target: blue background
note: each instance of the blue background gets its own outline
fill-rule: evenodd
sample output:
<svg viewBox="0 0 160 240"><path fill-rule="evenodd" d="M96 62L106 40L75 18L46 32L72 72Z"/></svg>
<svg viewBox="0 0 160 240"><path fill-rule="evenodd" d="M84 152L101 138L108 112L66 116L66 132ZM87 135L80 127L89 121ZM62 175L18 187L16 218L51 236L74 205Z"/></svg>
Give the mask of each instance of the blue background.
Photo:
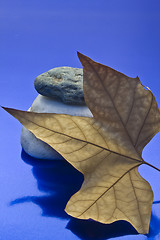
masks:
<svg viewBox="0 0 160 240"><path fill-rule="evenodd" d="M54 67L63 66L82 67L76 55L77 50L95 60L118 70L129 76L134 77L138 75L143 84L149 87L153 92L160 107L160 0L154 0L55 0L0 0L0 105L24 110L28 109L37 95L34 86L34 80L36 76ZM21 125L3 110L0 109L0 235L0 239L5 240L15 239L20 240L51 240L98 239L102 240L111 238L122 239L160 239L160 173L147 166L141 166L139 170L142 176L151 183L154 193L154 201L151 218L150 231L149 235L140 235L127 223L122 221L109 225L100 224L90 221L77 220L68 216L63 210L69 198L80 186L83 180L83 176L65 162L51 162L29 158L24 152L21 153L20 139ZM160 168L160 152L159 145L160 133L143 150L143 156L146 161Z"/></svg>

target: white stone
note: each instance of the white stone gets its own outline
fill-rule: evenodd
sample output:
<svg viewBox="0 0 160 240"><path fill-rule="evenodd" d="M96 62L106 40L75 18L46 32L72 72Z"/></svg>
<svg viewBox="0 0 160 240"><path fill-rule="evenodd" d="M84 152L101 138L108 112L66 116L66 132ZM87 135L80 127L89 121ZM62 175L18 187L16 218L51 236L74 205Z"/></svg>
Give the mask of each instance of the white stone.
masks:
<svg viewBox="0 0 160 240"><path fill-rule="evenodd" d="M86 105L68 105L61 102L57 100L46 97L39 94L38 96L33 103L29 111L37 112L42 113L59 113L68 114L76 116L81 116L92 117L92 114ZM52 148L49 145L38 139L29 131L25 128L23 127L21 135L21 144L24 150L30 155L36 158L43 159L48 159L53 160L57 159L62 159L62 156L58 153Z"/></svg>

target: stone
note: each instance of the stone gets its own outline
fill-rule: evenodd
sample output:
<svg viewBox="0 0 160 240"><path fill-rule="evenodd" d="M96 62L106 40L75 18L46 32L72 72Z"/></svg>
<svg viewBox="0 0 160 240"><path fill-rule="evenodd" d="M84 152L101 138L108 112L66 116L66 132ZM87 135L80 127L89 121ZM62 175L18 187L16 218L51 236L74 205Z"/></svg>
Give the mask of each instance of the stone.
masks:
<svg viewBox="0 0 160 240"><path fill-rule="evenodd" d="M41 95L39 94L38 96L33 103L29 111L37 112L42 113L60 113L73 115L77 116L81 116L92 117L92 114L86 105L78 105L70 104L68 105L63 103L58 100L49 98ZM52 148L49 145L38 139L29 131L25 128L23 127L21 135L21 144L25 152L32 156L33 157L41 159L59 160L63 157Z"/></svg>
<svg viewBox="0 0 160 240"><path fill-rule="evenodd" d="M50 70L40 75L36 78L34 83L35 87L35 88L39 94L52 98L56 97L60 98L61 101L68 104L85 104L83 93L83 70L79 68L63 67L58 67Z"/></svg>

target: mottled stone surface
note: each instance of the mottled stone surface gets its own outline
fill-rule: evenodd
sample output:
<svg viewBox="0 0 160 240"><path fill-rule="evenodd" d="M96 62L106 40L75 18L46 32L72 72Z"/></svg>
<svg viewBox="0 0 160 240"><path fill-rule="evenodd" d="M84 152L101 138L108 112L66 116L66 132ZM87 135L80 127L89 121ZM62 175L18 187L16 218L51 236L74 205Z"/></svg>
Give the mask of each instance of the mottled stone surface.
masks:
<svg viewBox="0 0 160 240"><path fill-rule="evenodd" d="M29 111L47 113L61 113L73 115L77 116L81 116L92 117L92 114L86 105L68 105L61 102L57 100L42 96L43 95L38 95L38 96L33 103ZM49 145L38 139L29 131L25 128L23 127L21 135L21 144L24 150L30 155L36 158L45 159L55 160L59 160L62 159L61 155L58 153L52 148Z"/></svg>
<svg viewBox="0 0 160 240"><path fill-rule="evenodd" d="M60 99L61 99L62 102L69 104L83 104L85 103L83 93L83 70L79 68L63 67L57 67L59 68L54 68L38 76L35 80L35 88L37 92L44 96L46 96L52 98L56 97Z"/></svg>

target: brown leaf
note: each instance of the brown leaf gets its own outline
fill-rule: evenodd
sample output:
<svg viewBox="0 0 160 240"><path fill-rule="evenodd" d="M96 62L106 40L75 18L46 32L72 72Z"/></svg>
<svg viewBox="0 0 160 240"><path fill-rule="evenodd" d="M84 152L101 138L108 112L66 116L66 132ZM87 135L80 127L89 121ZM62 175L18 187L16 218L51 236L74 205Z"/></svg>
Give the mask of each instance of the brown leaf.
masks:
<svg viewBox="0 0 160 240"><path fill-rule="evenodd" d="M52 114L27 112L6 108L4 109L16 118L38 138L44 141L56 150L69 162L77 169L84 174L84 181L80 190L71 197L66 207L66 212L71 215L78 218L85 219L91 218L102 223L110 223L119 220L125 220L131 223L139 233L147 233L149 228L150 217L153 198L152 190L148 182L141 177L138 172L138 166L145 163L141 156L142 149L160 129L160 113L155 99L151 91L144 89L140 82L139 78L130 78L108 67L93 61L87 57L79 53L79 57L83 65L84 73L84 94L86 102L93 114L94 118L81 117L59 114Z"/></svg>
<svg viewBox="0 0 160 240"><path fill-rule="evenodd" d="M144 147L153 137L160 129L160 113L154 96L150 90L145 90L140 81L138 77L136 78L130 78L127 76L104 65L95 62L89 58L79 53L78 54L83 66L83 74L84 92L85 100L95 119L102 122L106 126L111 129L112 132L123 132L135 148L140 155Z"/></svg>

